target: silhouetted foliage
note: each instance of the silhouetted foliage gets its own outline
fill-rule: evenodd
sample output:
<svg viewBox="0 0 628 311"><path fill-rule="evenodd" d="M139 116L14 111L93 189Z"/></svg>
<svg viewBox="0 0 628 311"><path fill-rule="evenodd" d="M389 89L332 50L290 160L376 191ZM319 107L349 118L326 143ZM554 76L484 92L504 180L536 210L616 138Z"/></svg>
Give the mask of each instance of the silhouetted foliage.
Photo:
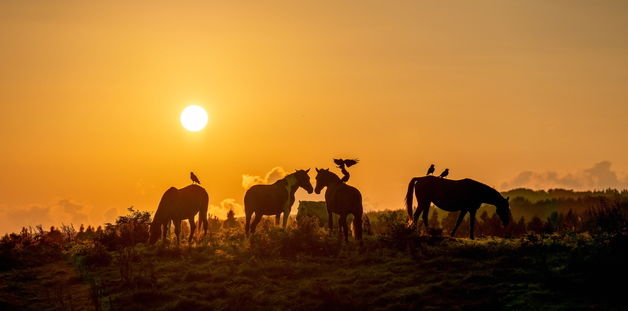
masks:
<svg viewBox="0 0 628 311"><path fill-rule="evenodd" d="M223 226L225 228L238 228L240 227L240 223L236 220L235 216L235 212L233 210L229 210L227 214L227 219L224 221Z"/></svg>

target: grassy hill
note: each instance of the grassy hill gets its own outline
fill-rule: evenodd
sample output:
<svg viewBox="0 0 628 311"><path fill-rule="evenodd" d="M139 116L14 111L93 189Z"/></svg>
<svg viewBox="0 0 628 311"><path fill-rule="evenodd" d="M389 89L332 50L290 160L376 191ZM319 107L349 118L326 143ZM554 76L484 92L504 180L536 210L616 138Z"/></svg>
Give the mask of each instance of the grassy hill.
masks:
<svg viewBox="0 0 628 311"><path fill-rule="evenodd" d="M403 210L371 214L374 229L361 246L356 242L342 243L336 232L331 233L320 227L317 219L304 217L285 230L272 226L272 219L264 219L254 237L245 238L239 223L228 227L214 226L211 234L192 244L175 245L161 242L151 246L138 242L146 229L145 218L132 216L99 231L43 230L5 236L0 244L0 310L368 310L562 310L625 310L621 286L628 276L628 237L622 232L583 232L563 231L550 234L526 234L510 239L488 237L473 241L466 239L440 236L437 230L428 236L406 228Z"/></svg>

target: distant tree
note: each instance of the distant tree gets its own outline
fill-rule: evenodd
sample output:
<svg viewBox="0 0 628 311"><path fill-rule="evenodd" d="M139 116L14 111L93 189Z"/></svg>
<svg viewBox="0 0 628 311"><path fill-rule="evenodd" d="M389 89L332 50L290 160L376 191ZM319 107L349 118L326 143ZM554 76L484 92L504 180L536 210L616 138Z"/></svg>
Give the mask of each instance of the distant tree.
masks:
<svg viewBox="0 0 628 311"><path fill-rule="evenodd" d="M227 214L227 219L224 221L223 226L225 228L235 228L239 227L239 223L238 222L235 218L235 213L233 210L229 210Z"/></svg>
<svg viewBox="0 0 628 311"><path fill-rule="evenodd" d="M538 217L536 216L535 215L527 225L527 230L539 234L537 233L542 233L544 228L544 224L542 220Z"/></svg>
<svg viewBox="0 0 628 311"><path fill-rule="evenodd" d="M440 224L438 212L436 208L435 208L433 209L432 210L432 214L429 220L429 227L434 228L440 228L441 226Z"/></svg>
<svg viewBox="0 0 628 311"><path fill-rule="evenodd" d="M212 232L219 232L222 226L222 222L217 216L213 216L209 215L208 219L208 223L209 231Z"/></svg>
<svg viewBox="0 0 628 311"><path fill-rule="evenodd" d="M368 235L372 235L373 233L371 224L370 219L366 213L364 213L362 219L363 217L363 230L364 234Z"/></svg>
<svg viewBox="0 0 628 311"><path fill-rule="evenodd" d="M441 223L442 228L446 231L446 235L447 234L452 231L454 227L458 216L458 212L448 212L446 216L443 219Z"/></svg>
<svg viewBox="0 0 628 311"><path fill-rule="evenodd" d="M580 221L578 216L574 213L572 209L569 209L568 213L566 214L562 220L561 229L562 230L576 231L580 226Z"/></svg>
<svg viewBox="0 0 628 311"><path fill-rule="evenodd" d="M557 232L561 230L561 225L563 221L564 215L555 211L547 218L544 229L545 234L546 233L552 233Z"/></svg>

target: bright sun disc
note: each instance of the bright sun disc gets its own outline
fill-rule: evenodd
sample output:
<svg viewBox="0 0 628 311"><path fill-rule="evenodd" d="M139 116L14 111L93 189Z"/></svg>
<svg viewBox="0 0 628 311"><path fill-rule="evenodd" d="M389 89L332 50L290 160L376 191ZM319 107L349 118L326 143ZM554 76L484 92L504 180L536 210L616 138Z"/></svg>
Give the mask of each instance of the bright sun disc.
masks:
<svg viewBox="0 0 628 311"><path fill-rule="evenodd" d="M204 108L200 106L196 105L192 105L185 108L182 112L180 116L180 121L184 128L190 131L196 132L202 130L207 125L208 119L208 115Z"/></svg>

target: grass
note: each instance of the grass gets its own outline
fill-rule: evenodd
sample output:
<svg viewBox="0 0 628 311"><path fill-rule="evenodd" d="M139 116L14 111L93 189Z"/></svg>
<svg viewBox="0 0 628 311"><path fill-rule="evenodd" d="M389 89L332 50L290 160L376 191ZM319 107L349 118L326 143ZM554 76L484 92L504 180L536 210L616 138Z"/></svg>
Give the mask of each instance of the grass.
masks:
<svg viewBox="0 0 628 311"><path fill-rule="evenodd" d="M0 273L0 310L256 310L599 310L625 310L622 290L627 278L628 238L622 234L603 234L592 236L586 233L567 233L548 235L528 235L518 239L486 238L475 240L420 236L393 226L391 231L367 237L361 247L354 241L343 243L324 229L303 223L287 230L262 225L254 238L246 239L238 229L222 230L194 244L168 245L162 243L152 246L141 244L112 251L94 246L94 251L81 247L68 248L64 258L40 266L10 269ZM98 256L106 256L108 260L96 260Z"/></svg>

